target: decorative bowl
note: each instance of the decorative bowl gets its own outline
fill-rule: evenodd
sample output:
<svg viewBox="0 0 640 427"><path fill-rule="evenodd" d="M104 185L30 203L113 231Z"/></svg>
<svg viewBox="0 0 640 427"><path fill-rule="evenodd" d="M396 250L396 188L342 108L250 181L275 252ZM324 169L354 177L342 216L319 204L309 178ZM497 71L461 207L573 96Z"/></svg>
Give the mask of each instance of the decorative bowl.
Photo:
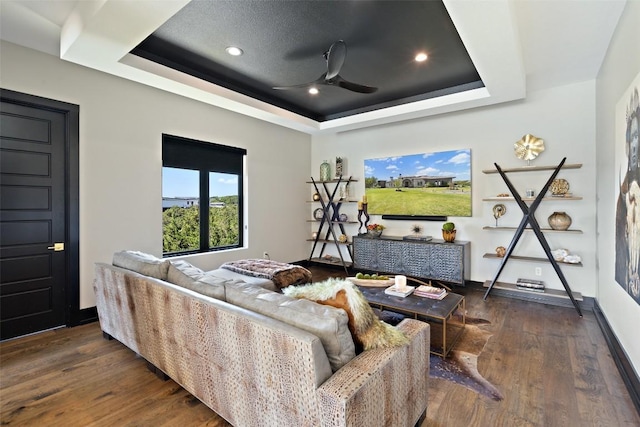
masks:
<svg viewBox="0 0 640 427"><path fill-rule="evenodd" d="M379 238L382 234L382 230L367 230L367 235L370 237L375 238Z"/></svg>

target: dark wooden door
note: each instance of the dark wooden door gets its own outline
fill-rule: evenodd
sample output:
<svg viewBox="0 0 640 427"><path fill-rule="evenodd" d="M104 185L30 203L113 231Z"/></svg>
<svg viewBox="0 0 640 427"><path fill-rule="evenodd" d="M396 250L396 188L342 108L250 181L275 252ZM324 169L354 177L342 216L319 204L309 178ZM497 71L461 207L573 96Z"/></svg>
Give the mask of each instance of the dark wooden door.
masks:
<svg viewBox="0 0 640 427"><path fill-rule="evenodd" d="M65 290L66 283L65 220L65 151L67 134L65 113L36 106L14 104L3 99L0 103L0 339L6 339L64 325L66 317Z"/></svg>

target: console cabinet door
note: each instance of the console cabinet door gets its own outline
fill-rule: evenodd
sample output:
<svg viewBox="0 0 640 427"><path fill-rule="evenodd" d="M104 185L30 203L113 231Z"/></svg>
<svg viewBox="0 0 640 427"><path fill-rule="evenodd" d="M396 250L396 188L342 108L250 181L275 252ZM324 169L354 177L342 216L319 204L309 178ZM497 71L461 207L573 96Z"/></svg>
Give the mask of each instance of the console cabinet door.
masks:
<svg viewBox="0 0 640 427"><path fill-rule="evenodd" d="M353 240L354 246L354 261L357 268L381 272L397 274L436 280L464 285L464 281L468 273L469 243L418 242L380 238L376 239L354 236Z"/></svg>

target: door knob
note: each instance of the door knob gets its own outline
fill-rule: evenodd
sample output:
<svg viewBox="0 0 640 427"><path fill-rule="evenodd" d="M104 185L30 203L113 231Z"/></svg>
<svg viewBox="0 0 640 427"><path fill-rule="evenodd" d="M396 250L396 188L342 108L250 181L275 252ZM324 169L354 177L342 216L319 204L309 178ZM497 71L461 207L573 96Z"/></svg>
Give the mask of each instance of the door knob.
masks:
<svg viewBox="0 0 640 427"><path fill-rule="evenodd" d="M54 243L54 246L51 246L46 249L57 251L63 251L64 249L64 243Z"/></svg>

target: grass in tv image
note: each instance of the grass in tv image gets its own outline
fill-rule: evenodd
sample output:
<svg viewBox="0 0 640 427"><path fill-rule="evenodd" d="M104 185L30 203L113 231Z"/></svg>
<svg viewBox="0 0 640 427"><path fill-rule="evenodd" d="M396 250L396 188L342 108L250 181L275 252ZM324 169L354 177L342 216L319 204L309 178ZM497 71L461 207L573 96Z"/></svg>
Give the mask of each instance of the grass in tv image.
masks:
<svg viewBox="0 0 640 427"><path fill-rule="evenodd" d="M364 159L365 193L367 197L367 209L369 214L390 215L449 216L471 217L471 149L447 151L371 159Z"/></svg>

